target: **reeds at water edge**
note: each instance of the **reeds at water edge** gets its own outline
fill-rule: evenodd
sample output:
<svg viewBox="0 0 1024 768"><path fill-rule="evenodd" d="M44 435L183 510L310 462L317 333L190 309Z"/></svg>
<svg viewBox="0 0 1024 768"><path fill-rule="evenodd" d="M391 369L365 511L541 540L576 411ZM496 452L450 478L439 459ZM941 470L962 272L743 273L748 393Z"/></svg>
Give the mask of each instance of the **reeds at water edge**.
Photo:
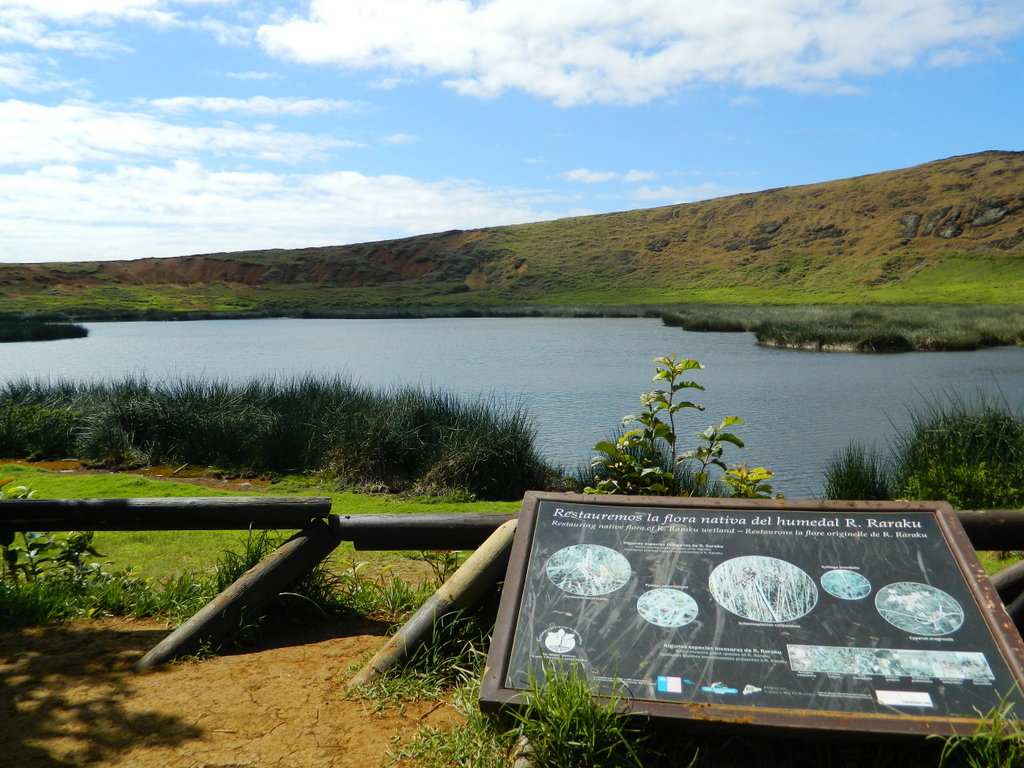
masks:
<svg viewBox="0 0 1024 768"><path fill-rule="evenodd" d="M15 381L0 389L0 453L10 456L71 457L112 466L190 464L215 467L241 474L327 472L343 486L375 490L463 491L487 499L518 499L526 489L543 487L551 471L536 453L533 421L522 405L485 397L465 401L443 391L399 387L378 389L335 377L307 376L289 380L269 378L235 382L188 377L157 383L138 376L111 382Z"/></svg>

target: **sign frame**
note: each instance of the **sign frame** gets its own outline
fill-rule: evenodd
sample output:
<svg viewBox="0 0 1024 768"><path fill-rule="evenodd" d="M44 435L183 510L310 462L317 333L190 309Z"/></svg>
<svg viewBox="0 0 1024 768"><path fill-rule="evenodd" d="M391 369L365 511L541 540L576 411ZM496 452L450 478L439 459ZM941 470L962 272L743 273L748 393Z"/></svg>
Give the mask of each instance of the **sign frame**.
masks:
<svg viewBox="0 0 1024 768"><path fill-rule="evenodd" d="M933 519L974 605L967 608L968 616L980 616L990 644L985 646L990 653L998 655L1000 674L1012 684L1004 694L1019 704L1024 698L1024 642L1002 604L952 508L946 502L881 502L662 497L572 494L529 491L524 498L480 690L480 707L487 712L523 705L528 687L511 686L509 676L525 592L531 582L536 585L542 563L532 562L541 506L555 504L631 514L639 510L673 515L700 512L712 515L772 516L778 521L780 514L821 515L821 519L847 512L855 520L868 513L881 520L907 515ZM925 735L969 735L975 731L984 712L971 716L955 716L890 708L880 712L737 705L722 697L707 696L675 701L625 696L617 690L613 694L628 714L675 723L676 727L705 728L749 726L755 731L785 735L871 735L879 737L919 737Z"/></svg>

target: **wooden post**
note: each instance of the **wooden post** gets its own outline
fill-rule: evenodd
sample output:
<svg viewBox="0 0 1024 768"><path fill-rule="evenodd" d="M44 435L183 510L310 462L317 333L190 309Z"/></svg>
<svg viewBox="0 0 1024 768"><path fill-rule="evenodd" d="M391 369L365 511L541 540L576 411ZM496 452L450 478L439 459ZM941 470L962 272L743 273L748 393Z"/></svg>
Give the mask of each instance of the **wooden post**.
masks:
<svg viewBox="0 0 1024 768"><path fill-rule="evenodd" d="M142 671L164 663L174 658L195 653L204 642L222 636L238 626L245 612L256 613L271 599L300 579L336 548L340 541L325 522L317 521L291 538L247 572L191 618L176 629L135 664L136 671Z"/></svg>
<svg viewBox="0 0 1024 768"><path fill-rule="evenodd" d="M474 605L504 574L517 522L510 520L502 524L466 561L385 644L375 655L349 682L347 687L351 689L368 683L403 659L429 636L437 619L442 615Z"/></svg>

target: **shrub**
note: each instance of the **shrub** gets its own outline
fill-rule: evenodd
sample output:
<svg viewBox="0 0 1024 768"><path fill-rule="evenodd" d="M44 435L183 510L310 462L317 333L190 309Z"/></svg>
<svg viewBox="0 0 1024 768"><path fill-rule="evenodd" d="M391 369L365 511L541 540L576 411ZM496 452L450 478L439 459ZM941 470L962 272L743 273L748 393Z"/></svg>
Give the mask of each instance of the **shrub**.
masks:
<svg viewBox="0 0 1024 768"><path fill-rule="evenodd" d="M826 468L826 499L884 499L901 498L946 501L958 509L1024 508L1024 418L990 402L952 400L921 409L912 414L910 427L898 432L889 447L888 455L854 444L833 456Z"/></svg>
<svg viewBox="0 0 1024 768"><path fill-rule="evenodd" d="M624 417L622 424L624 431L615 441L601 441L594 446L600 454L591 461L590 483L584 489L585 493L705 496L724 496L727 488L733 496L752 498L770 497L772 488L766 483L773 475L761 466L752 470L745 464L730 470L722 458L727 444L742 448L745 444L727 429L744 422L735 416L727 416L720 424L695 433L699 441L697 448L682 452L678 452L676 418L684 409L703 410L703 406L681 398L679 392L689 389L705 390L703 386L694 381L680 378L688 371L703 369L703 365L692 359L678 360L674 356L655 358L655 382L665 382L667 389L657 389L639 396L643 409L640 414ZM711 478L709 467L715 467L723 473L722 481Z"/></svg>
<svg viewBox="0 0 1024 768"><path fill-rule="evenodd" d="M897 436L895 446L897 479L902 493L910 498L943 500L960 509L1007 508L1024 507L1024 418L990 402L954 401L921 410L913 414L910 428Z"/></svg>

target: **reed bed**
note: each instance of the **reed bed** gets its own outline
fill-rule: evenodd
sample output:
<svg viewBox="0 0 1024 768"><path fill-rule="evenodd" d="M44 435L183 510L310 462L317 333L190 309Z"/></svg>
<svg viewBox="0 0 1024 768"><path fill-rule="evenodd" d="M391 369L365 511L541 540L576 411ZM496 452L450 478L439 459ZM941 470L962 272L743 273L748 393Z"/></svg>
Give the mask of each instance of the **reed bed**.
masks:
<svg viewBox="0 0 1024 768"><path fill-rule="evenodd" d="M943 500L960 509L1007 509L1024 508L1024 414L1012 412L1006 405L980 399L974 402L951 398L943 403L931 404L912 413L910 426L896 434L887 451L853 444L832 457L826 468L826 499L896 499Z"/></svg>
<svg viewBox="0 0 1024 768"><path fill-rule="evenodd" d="M27 321L6 321L0 320L0 342L46 341L71 338L80 338L88 336L88 330L83 326L71 323L58 323Z"/></svg>
<svg viewBox="0 0 1024 768"><path fill-rule="evenodd" d="M753 332L760 345L821 350L844 350L864 352L934 351L970 350L984 347L1024 344L1024 307L1012 307L948 305L856 306L834 305L784 306L748 306L692 305L662 315L665 324L693 331Z"/></svg>
<svg viewBox="0 0 1024 768"><path fill-rule="evenodd" d="M308 376L291 380L255 379L239 383L187 378L158 384L136 376L113 382L17 381L0 388L0 453L10 456L72 457L107 466L172 465L190 464L212 466L240 474L329 473L342 487L388 491L445 492L462 491L484 499L519 499L526 489L543 487L551 473L535 450L535 431L531 417L521 405L483 398L468 402L442 391L399 387L381 391L340 378Z"/></svg>

